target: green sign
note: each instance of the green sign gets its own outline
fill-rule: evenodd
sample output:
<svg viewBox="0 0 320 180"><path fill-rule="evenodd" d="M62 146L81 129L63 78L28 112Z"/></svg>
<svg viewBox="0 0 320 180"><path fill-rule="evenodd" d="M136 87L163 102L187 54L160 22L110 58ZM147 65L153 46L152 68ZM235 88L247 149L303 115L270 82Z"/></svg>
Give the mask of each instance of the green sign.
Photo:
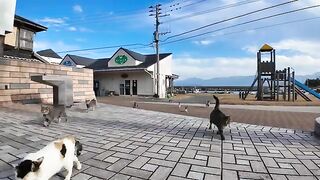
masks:
<svg viewBox="0 0 320 180"><path fill-rule="evenodd" d="M126 63L128 59L127 56L123 55L118 55L115 59L115 61L117 64L121 64L120 65L125 63L125 61Z"/></svg>

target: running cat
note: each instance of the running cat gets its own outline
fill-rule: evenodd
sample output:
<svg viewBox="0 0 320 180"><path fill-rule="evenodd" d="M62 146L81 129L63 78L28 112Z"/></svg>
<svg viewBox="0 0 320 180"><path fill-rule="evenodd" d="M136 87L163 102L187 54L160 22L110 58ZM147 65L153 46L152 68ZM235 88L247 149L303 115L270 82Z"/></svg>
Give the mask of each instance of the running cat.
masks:
<svg viewBox="0 0 320 180"><path fill-rule="evenodd" d="M91 99L93 100L87 100L85 101L87 109L87 111L91 110L94 111L96 107L97 103L96 99Z"/></svg>
<svg viewBox="0 0 320 180"><path fill-rule="evenodd" d="M72 173L73 163L76 162L76 167L79 171L81 168L81 164L78 159L78 157L81 153L82 149L82 144L78 141L72 136L67 136L67 137L53 141L43 148L37 152L28 154L15 168L15 175L17 180L47 180L49 179L64 168L67 170L67 174L64 180L70 180Z"/></svg>
<svg viewBox="0 0 320 180"><path fill-rule="evenodd" d="M41 108L41 113L43 114L44 120L44 126L47 127L51 124L51 122L55 120L56 118L58 123L60 122L62 117L66 118L65 119L65 121L67 121L66 108L64 105L42 105Z"/></svg>
<svg viewBox="0 0 320 180"><path fill-rule="evenodd" d="M216 103L214 108L210 115L210 124L209 129L212 129L212 125L213 123L216 127L217 125L218 130L217 134L220 134L221 138L221 140L225 140L225 138L223 134L223 130L230 122L230 116L226 115L221 111L220 111L219 107L220 103L218 98L214 95L213 96L214 100L215 98Z"/></svg>

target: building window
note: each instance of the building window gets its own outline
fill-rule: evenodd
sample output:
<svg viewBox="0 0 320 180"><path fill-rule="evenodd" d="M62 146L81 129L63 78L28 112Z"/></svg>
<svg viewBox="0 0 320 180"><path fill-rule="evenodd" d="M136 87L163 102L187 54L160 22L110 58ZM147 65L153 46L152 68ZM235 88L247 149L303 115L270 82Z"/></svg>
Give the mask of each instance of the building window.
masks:
<svg viewBox="0 0 320 180"><path fill-rule="evenodd" d="M24 29L20 29L19 38L19 48L27 50L33 50L33 42L34 32Z"/></svg>

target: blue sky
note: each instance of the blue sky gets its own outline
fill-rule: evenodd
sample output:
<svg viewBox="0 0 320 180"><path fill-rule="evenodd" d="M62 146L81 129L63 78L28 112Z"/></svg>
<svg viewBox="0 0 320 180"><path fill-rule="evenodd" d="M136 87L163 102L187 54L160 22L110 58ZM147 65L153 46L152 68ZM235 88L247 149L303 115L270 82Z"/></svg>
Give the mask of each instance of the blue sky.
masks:
<svg viewBox="0 0 320 180"><path fill-rule="evenodd" d="M153 41L154 19L148 16L148 7L157 3L162 3L164 12L169 11L171 16L162 18L161 30L172 32L160 38L163 40L173 35L208 24L262 8L290 0L176 0L158 1L154 0L146 1L141 0L137 1L131 0L120 1L112 0L92 0L88 1L72 0L30 0L26 1L17 0L16 13L24 17L39 23L48 27L48 31L37 34L35 41L35 50L50 48L60 51L135 43L147 44ZM260 46L267 42L277 49L277 65L278 69L290 66L294 68L297 74L310 74L320 71L320 56L318 52L320 48L320 18L308 21L255 30L258 27L267 26L290 21L320 17L320 8L312 9L233 28L191 39L161 46L161 52L172 52L174 73L179 74L182 79L193 77L206 79L217 77L240 75L255 75L256 62L255 55ZM266 11L234 20L180 37L179 38L225 27L257 18L309 6L320 4L317 0L302 0ZM72 54L95 58L110 57L117 48L73 53ZM234 5L237 2L253 2L244 5L228 8L222 10L173 21L177 18L192 15L219 7ZM154 47L145 48L137 47L126 47L141 53L154 53ZM170 6L175 4L182 9L172 11ZM242 31L241 33L227 34Z"/></svg>

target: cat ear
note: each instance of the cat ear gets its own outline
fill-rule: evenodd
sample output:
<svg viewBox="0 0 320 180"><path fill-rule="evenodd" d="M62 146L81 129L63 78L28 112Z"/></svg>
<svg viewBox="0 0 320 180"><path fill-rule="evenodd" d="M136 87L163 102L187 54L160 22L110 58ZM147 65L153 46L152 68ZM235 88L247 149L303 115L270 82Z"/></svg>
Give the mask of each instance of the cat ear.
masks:
<svg viewBox="0 0 320 180"><path fill-rule="evenodd" d="M36 161L32 161L32 165L31 170L33 172L37 172L35 171L39 170L39 168L42 163L44 159L44 157L40 157L42 158L38 158Z"/></svg>

